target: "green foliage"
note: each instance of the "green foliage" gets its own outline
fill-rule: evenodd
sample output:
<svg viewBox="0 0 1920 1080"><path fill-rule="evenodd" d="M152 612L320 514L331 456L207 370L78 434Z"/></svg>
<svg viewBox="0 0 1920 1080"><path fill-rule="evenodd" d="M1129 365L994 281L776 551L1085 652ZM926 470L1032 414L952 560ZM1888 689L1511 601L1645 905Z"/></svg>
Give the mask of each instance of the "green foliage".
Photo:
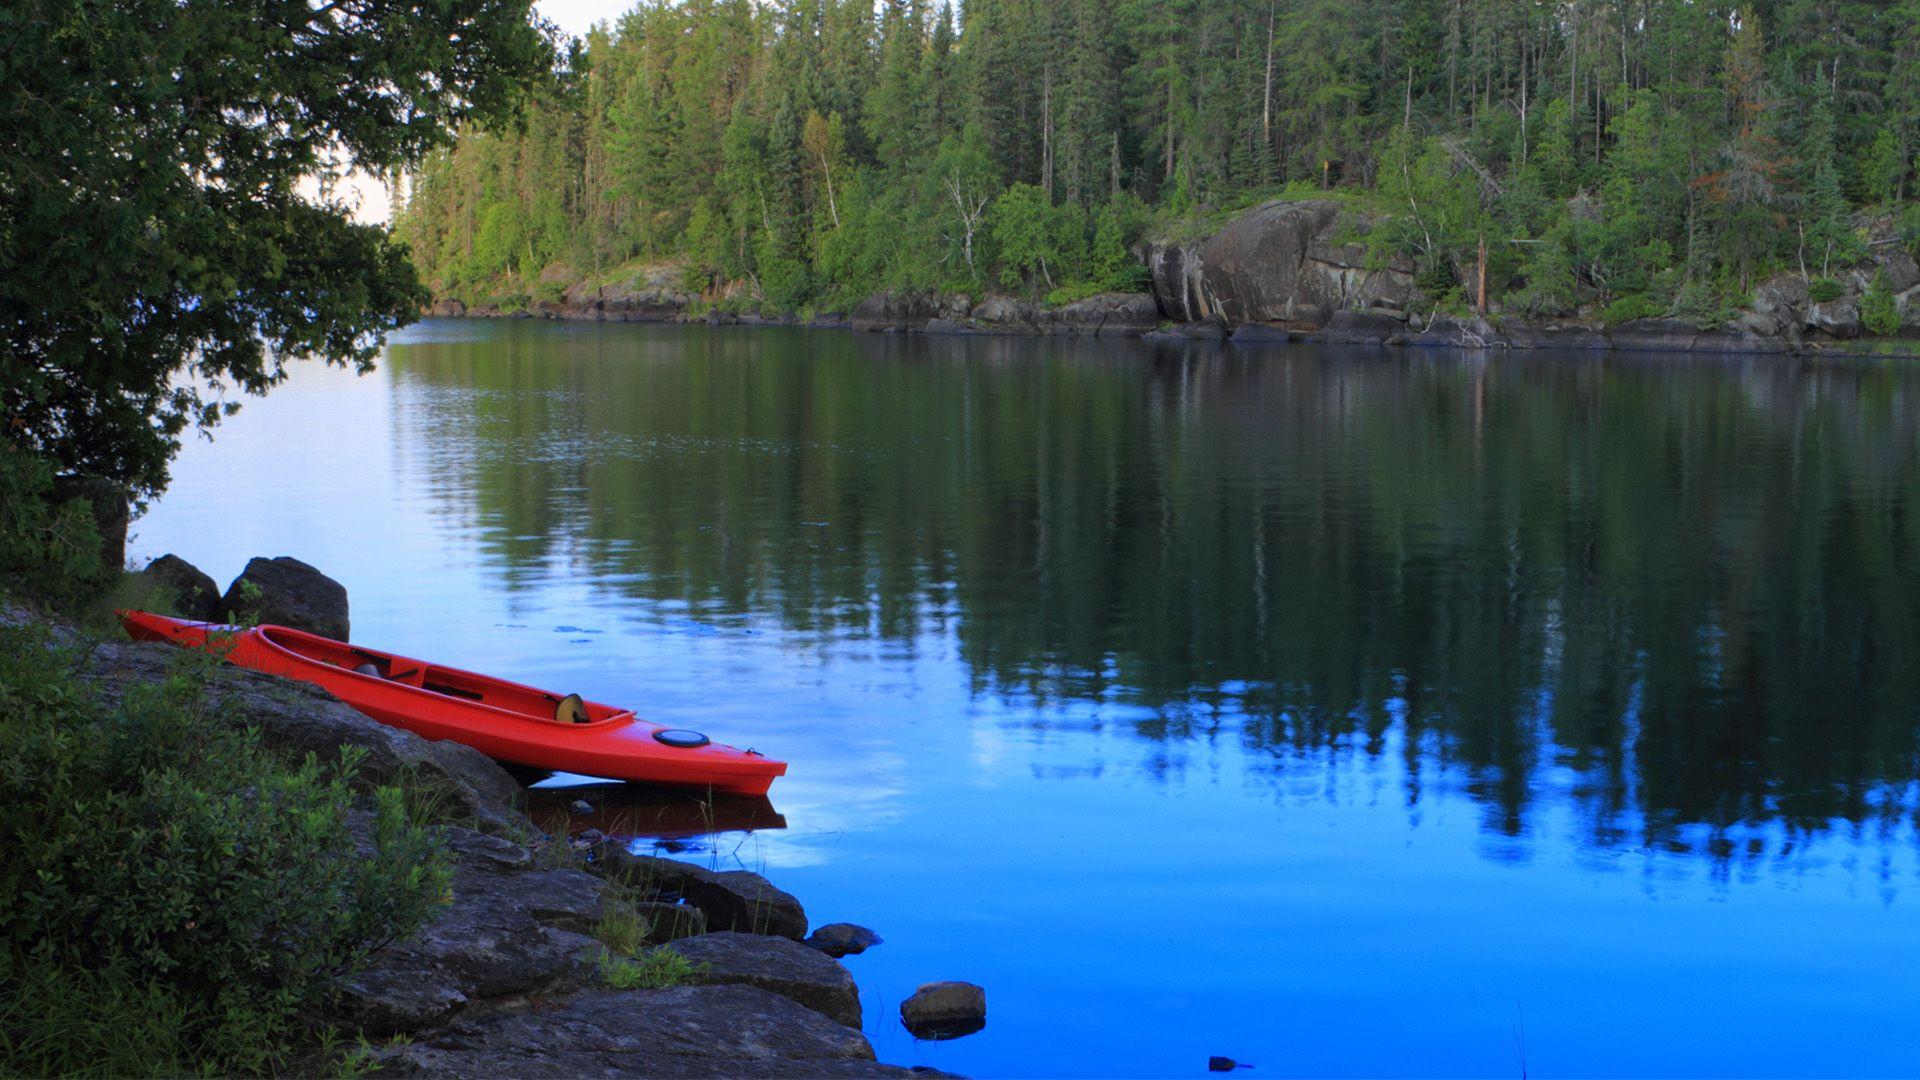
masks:
<svg viewBox="0 0 1920 1080"><path fill-rule="evenodd" d="M1844 286L1836 280L1828 277L1817 277L1808 282L1809 297L1813 303L1826 303L1840 298L1845 292Z"/></svg>
<svg viewBox="0 0 1920 1080"><path fill-rule="evenodd" d="M1641 319L1657 318L1665 314L1664 306L1643 293L1631 293L1617 298L1606 306L1602 316L1605 324L1611 327Z"/></svg>
<svg viewBox="0 0 1920 1080"><path fill-rule="evenodd" d="M12 810L0 825L0 1072L47 1075L103 1068L111 1073L266 1072L284 1062L339 976L354 969L372 950L420 925L444 898L450 875L432 834L408 819L400 792L386 787L373 795L370 852L358 852L348 826L356 755L346 754L338 771L324 770L312 756L290 766L263 748L254 734L209 711L204 687L212 658L188 653L165 683L131 688L118 708L102 709L73 677L73 658L51 648L42 632L0 629L0 795Z"/></svg>
<svg viewBox="0 0 1920 1080"><path fill-rule="evenodd" d="M310 177L335 175L334 157L378 174L417 162L462 124L506 117L520 101L525 81L551 64L552 46L530 19L528 0L450 0L426 6L373 0L346 9L251 0L17 0L0 13L0 130L0 302L8 326L0 344L0 407L9 443L52 457L63 471L98 475L149 493L164 485L168 460L188 426L212 424L231 410L221 391L264 392L283 378L285 358L303 355L366 368L384 332L411 318L425 298L407 251L384 227L354 224L338 200L305 198L297 187Z"/></svg>
<svg viewBox="0 0 1920 1080"><path fill-rule="evenodd" d="M526 291L514 276L561 257L594 271L635 258L688 258L707 288L744 282L781 309L848 303L881 289L1019 289L1055 298L1144 285L1130 250L1150 218L1160 236L1192 239L1266 197L1327 198L1364 207L1370 264L1409 266L1437 306L1460 309L1476 298L1480 240L1487 240L1489 292L1527 311L1563 311L1586 295L1717 313L1771 272L1804 266L1828 276L1864 256L1854 211L1868 200L1901 210L1913 131L1920 131L1920 19L1909 5L1846 4L1846 35L1833 34L1830 4L1763 2L1736 19L1727 6L1659 0L1626 11L1513 0L1340 2L1329 0L976 0L937 11L915 0L815 0L793 3L646 3L588 42L580 89L541 96L520 128L496 127L425 163L401 224L428 279L458 290ZM533 260L487 230L492 206L507 205Z"/></svg>
<svg viewBox="0 0 1920 1080"><path fill-rule="evenodd" d="M1861 322L1868 332L1878 335L1889 335L1899 331L1901 323L1898 305L1885 271L1877 271L1861 300Z"/></svg>
<svg viewBox="0 0 1920 1080"><path fill-rule="evenodd" d="M52 463L37 455L0 444L0 587L66 605L85 597L104 581L107 569L100 564L101 539L85 501L75 500L56 506L51 502L54 478Z"/></svg>
<svg viewBox="0 0 1920 1080"><path fill-rule="evenodd" d="M603 950L598 959L599 971L603 982L610 988L619 990L658 989L687 984L699 971L694 965L669 947L663 946L641 952L635 956L619 956Z"/></svg>

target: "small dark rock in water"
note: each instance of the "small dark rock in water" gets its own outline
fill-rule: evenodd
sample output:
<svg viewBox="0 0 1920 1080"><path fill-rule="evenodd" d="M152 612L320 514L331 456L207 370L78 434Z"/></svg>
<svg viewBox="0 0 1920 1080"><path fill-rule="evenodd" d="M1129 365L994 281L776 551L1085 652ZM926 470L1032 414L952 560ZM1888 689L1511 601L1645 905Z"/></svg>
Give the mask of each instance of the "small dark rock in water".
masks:
<svg viewBox="0 0 1920 1080"><path fill-rule="evenodd" d="M172 598L179 613L185 618L202 621L217 621L221 618L220 591L213 578L177 555L165 554L148 565L142 572L142 578Z"/></svg>
<svg viewBox="0 0 1920 1080"><path fill-rule="evenodd" d="M1222 1056L1210 1056L1208 1064L1209 1071L1216 1072L1229 1072L1242 1068L1253 1068L1252 1065L1238 1062L1231 1058Z"/></svg>
<svg viewBox="0 0 1920 1080"><path fill-rule="evenodd" d="M237 616L257 618L259 622L282 625L341 640L350 638L348 599L345 587L301 560L283 556L272 559L252 558L221 600L222 609ZM249 584L257 591L257 597L248 597Z"/></svg>
<svg viewBox="0 0 1920 1080"><path fill-rule="evenodd" d="M569 805L569 811L574 814L579 814L583 815L593 813L593 806L585 800L574 800Z"/></svg>
<svg viewBox="0 0 1920 1080"><path fill-rule="evenodd" d="M835 958L859 954L868 948L882 943L883 939L871 929L850 923L832 923L817 928L805 943Z"/></svg>
<svg viewBox="0 0 1920 1080"><path fill-rule="evenodd" d="M986 1002L984 989L974 984L957 981L948 981L922 985L900 1006L903 1023L915 1037L930 1040L942 1040L956 1038L984 1029L986 1017Z"/></svg>

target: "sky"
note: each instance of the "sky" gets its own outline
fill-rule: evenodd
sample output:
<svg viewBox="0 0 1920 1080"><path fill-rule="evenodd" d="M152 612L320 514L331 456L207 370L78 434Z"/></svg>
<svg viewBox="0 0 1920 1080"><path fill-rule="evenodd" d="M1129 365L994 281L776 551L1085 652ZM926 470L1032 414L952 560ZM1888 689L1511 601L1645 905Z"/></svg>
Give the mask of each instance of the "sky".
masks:
<svg viewBox="0 0 1920 1080"><path fill-rule="evenodd" d="M540 0L534 5L539 14L556 23L565 34L583 37L595 22L615 20L633 5L633 0Z"/></svg>
<svg viewBox="0 0 1920 1080"><path fill-rule="evenodd" d="M556 23L567 36L584 36L595 22L614 20L634 5L634 0L539 0L534 7L540 15ZM376 224L388 222L392 215L392 197L383 182L365 173L356 170L334 185L333 194L346 200L353 208L352 218L360 223ZM302 182L300 190L311 199L319 193L318 179L310 178Z"/></svg>

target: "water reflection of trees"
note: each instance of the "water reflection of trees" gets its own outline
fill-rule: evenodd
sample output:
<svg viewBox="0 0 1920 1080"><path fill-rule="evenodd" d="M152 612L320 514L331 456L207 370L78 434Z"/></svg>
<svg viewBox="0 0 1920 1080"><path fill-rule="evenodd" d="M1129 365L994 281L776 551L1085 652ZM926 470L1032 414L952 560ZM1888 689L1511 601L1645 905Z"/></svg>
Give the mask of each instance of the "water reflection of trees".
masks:
<svg viewBox="0 0 1920 1080"><path fill-rule="evenodd" d="M1920 512L1920 376L1868 364L1805 370L1774 358L1743 364L1518 355L1492 362L1448 356L1190 354L1102 343L888 339L834 334L586 331L506 327L481 342L397 348L404 426L430 448L429 479L461 514L478 514L493 554L508 571L567 558L610 586L711 614L760 613L820 639L877 634L908 650L931 629L951 625L981 695L1141 702L1157 710L1141 736L1177 740L1197 718L1229 711L1250 750L1399 746L1410 772L1461 776L1499 830L1519 831L1543 769L1574 774L1573 797L1594 839L1671 837L1771 820L1800 831L1907 814L1915 778L1920 596L1910 569Z"/></svg>

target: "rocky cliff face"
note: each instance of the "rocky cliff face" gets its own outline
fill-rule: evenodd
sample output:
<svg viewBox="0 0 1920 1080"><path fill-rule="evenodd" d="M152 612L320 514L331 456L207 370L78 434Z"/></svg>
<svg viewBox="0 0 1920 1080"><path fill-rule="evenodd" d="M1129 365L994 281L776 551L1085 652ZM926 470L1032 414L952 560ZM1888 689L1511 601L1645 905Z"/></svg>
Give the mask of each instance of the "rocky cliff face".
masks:
<svg viewBox="0 0 1920 1080"><path fill-rule="evenodd" d="M1262 322L1317 329L1327 324L1335 313L1380 311L1403 316L1417 296L1410 265L1367 268L1365 247L1356 241L1370 225L1366 219L1326 200L1295 201L1273 200L1237 216L1211 236L1195 241L1162 241L1149 244L1146 256L1159 309L1170 320L1180 323L1212 321L1233 325Z"/></svg>

